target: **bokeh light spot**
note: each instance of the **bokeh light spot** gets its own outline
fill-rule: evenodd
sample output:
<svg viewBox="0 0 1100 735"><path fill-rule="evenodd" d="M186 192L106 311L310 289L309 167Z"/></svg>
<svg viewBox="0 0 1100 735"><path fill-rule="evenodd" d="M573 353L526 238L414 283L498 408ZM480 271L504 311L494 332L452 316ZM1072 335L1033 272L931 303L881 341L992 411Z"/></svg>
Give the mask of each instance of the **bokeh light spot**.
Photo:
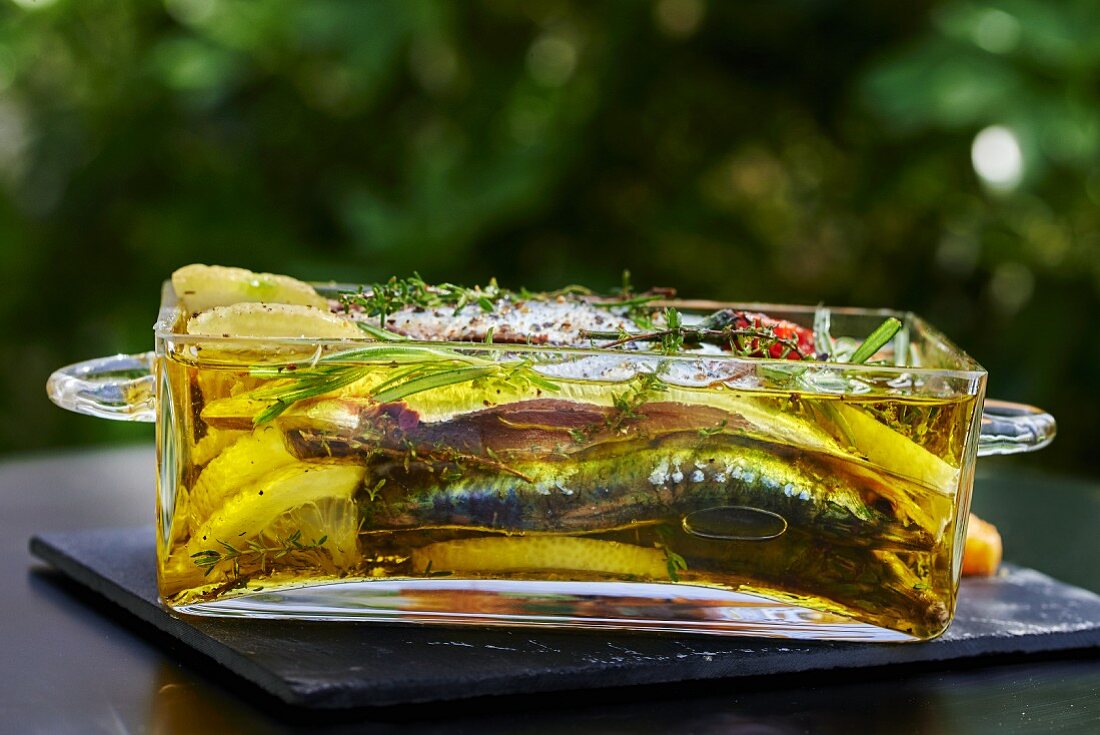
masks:
<svg viewBox="0 0 1100 735"><path fill-rule="evenodd" d="M215 10L215 0L165 0L165 8L173 18L182 23L190 25L195 24L200 24L211 18Z"/></svg>
<svg viewBox="0 0 1100 735"><path fill-rule="evenodd" d="M14 4L26 9L33 10L37 10L52 6L56 3L56 0L11 0Z"/></svg>
<svg viewBox="0 0 1100 735"><path fill-rule="evenodd" d="M533 43L527 55L527 66L532 77L538 82L546 86L560 86L568 80L574 72L577 61L577 48L572 42L559 35L544 35Z"/></svg>
<svg viewBox="0 0 1100 735"><path fill-rule="evenodd" d="M980 245L977 239L970 233L952 233L945 236L940 242L935 254L936 263L945 271L954 275L961 277L969 276L977 266L980 256Z"/></svg>
<svg viewBox="0 0 1100 735"><path fill-rule="evenodd" d="M410 67L415 77L426 91L433 94L439 94L448 91L454 84L459 68L458 56L449 45L437 39L431 38L417 38L413 43L410 50Z"/></svg>
<svg viewBox="0 0 1100 735"><path fill-rule="evenodd" d="M1034 276L1029 268L1019 263L1008 262L998 265L994 272L989 285L989 294L995 306L1004 313L1011 314L1023 307L1030 299L1034 290Z"/></svg>
<svg viewBox="0 0 1100 735"><path fill-rule="evenodd" d="M988 52L1002 54L1014 50L1018 45L1021 33L1021 27L1019 21L1013 16L1001 10L990 8L981 13L972 30L972 37L976 45Z"/></svg>
<svg viewBox="0 0 1100 735"><path fill-rule="evenodd" d="M971 157L974 170L983 181L992 188L1002 190L1013 190L1021 181L1023 173L1023 156L1017 137L1011 130L1003 126L990 126L979 132L972 144Z"/></svg>
<svg viewBox="0 0 1100 735"><path fill-rule="evenodd" d="M685 38L693 34L699 28L705 12L705 6L702 0L661 0L654 7L654 14L657 27L666 35L676 38Z"/></svg>

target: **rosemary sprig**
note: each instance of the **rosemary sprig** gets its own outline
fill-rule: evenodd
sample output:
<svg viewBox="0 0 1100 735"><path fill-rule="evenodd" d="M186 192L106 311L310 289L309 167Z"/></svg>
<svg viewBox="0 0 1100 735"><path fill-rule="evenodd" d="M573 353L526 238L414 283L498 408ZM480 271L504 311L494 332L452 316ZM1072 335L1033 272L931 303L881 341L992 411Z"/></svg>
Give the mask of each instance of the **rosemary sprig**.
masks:
<svg viewBox="0 0 1100 735"><path fill-rule="evenodd" d="M406 374L403 379L390 378L371 392L371 397L380 402L388 402L400 400L410 395L451 385L469 382L499 374L503 369L498 365L474 366L427 365L419 369L422 373L409 378Z"/></svg>
<svg viewBox="0 0 1100 735"><path fill-rule="evenodd" d="M503 363L449 349L396 342L383 342L378 344L321 357L313 367L299 368L295 365L255 368L250 373L258 377L288 379L250 391L246 397L259 400L270 400L271 404L254 418L253 423L257 426L273 420L299 401L323 395L361 380L381 365L409 365L405 369L391 373L388 379L373 387L370 397L380 402L397 401L418 393L442 387L486 379L499 379L523 389L534 388L550 392L561 390L557 383L537 372L532 359ZM367 360L374 364L361 364Z"/></svg>
<svg viewBox="0 0 1100 735"><path fill-rule="evenodd" d="M328 393L351 384L365 377L367 373L367 368L343 366L327 366L311 369L302 376L295 376L297 381L293 387L273 394L271 389L261 389L254 391L252 395L259 398L270 397L274 398L274 402L254 418L253 423L258 426L276 418L298 401Z"/></svg>
<svg viewBox="0 0 1100 735"><path fill-rule="evenodd" d="M290 382L281 382L259 388L248 393L246 397L263 401L270 400L270 405L254 417L253 424L258 426L273 420L299 401L323 395L356 382L369 374L372 366L355 363L365 360L385 362L393 364L421 362L440 358L460 362L469 362L472 358L453 351L391 342L390 341L320 357L312 367L300 368L296 363L274 367L255 367L250 370L251 376L267 378L288 378Z"/></svg>
<svg viewBox="0 0 1100 735"><path fill-rule="evenodd" d="M355 323L360 329L373 338L382 341L394 342L397 341L409 341L409 337L382 328L371 325L366 322L356 321Z"/></svg>
<svg viewBox="0 0 1100 735"><path fill-rule="evenodd" d="M864 340L851 356L849 360L849 364L863 364L888 342L889 342L902 327L902 323L894 317L889 317Z"/></svg>
<svg viewBox="0 0 1100 735"><path fill-rule="evenodd" d="M204 570L204 577L209 575L218 564L228 561L234 561L234 574L239 576L241 559L252 556L256 557L262 571L269 556L277 560L293 552L313 550L323 547L328 538L324 535L310 543L302 543L302 531L298 529L284 539L276 537L276 546L265 546L255 539L247 541L244 548L239 548L219 538L217 542L224 550L208 549L191 554L194 564Z"/></svg>

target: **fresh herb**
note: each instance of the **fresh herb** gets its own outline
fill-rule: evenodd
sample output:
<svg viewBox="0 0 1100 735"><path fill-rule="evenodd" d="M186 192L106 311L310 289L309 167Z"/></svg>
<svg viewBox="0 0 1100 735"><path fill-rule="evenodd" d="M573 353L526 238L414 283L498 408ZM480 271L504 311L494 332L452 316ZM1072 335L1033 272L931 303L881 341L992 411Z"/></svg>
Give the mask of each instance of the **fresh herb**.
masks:
<svg viewBox="0 0 1100 735"><path fill-rule="evenodd" d="M450 576L452 572L443 570L437 571L432 571L433 561L429 559L422 574L427 577L437 577Z"/></svg>
<svg viewBox="0 0 1100 735"><path fill-rule="evenodd" d="M817 359L824 361L831 360L834 351L834 347L831 335L831 311L820 304L816 309L814 315L813 330L814 348Z"/></svg>
<svg viewBox="0 0 1100 735"><path fill-rule="evenodd" d="M679 572L688 570L688 565L684 557L674 552L666 546L663 550L666 557L666 566L670 580L674 582L680 582Z"/></svg>
<svg viewBox="0 0 1100 735"><path fill-rule="evenodd" d="M661 352L667 355L676 354L682 350L684 345L683 323L681 314L678 310L672 307L666 307L664 314L666 327L663 334L660 339L661 343Z"/></svg>
<svg viewBox="0 0 1100 735"><path fill-rule="evenodd" d="M409 341L409 337L360 321L354 322L360 329L373 338L382 341L392 342L399 341Z"/></svg>
<svg viewBox="0 0 1100 735"><path fill-rule="evenodd" d="M728 419L723 419L713 427L708 427L700 428L698 431L700 438L708 438L723 432L728 424Z"/></svg>
<svg viewBox="0 0 1100 735"><path fill-rule="evenodd" d="M371 488L367 488L365 491L370 502L375 502L379 496L379 493L386 483L386 478L382 478Z"/></svg>
<svg viewBox="0 0 1100 735"><path fill-rule="evenodd" d="M371 390L371 397L378 402L398 401L415 394L451 385L490 379L499 380L521 390L537 389L554 392L560 389L556 383L535 371L533 359L523 360L512 363L499 363L479 358L475 364L467 364L442 361L421 363L395 374Z"/></svg>
<svg viewBox="0 0 1100 735"><path fill-rule="evenodd" d="M647 372L637 375L632 381L632 385L624 392L612 394L612 410L601 422L590 424L582 428L571 429L569 433L574 442L580 444L586 442L599 433L621 434L625 433L629 423L639 417L638 410L660 393L668 389L667 384L654 373Z"/></svg>
<svg viewBox="0 0 1100 735"><path fill-rule="evenodd" d="M476 304L485 312L493 312L498 301L509 294L500 288L495 279L491 279L487 286L470 288L448 283L432 285L425 282L417 272L412 277L401 279L394 277L384 283L375 283L354 293L342 293L339 298L346 313L354 307L360 308L368 317L379 317L379 325L384 327L389 314L408 307L435 308L443 306L453 307L455 315L468 304Z"/></svg>
<svg viewBox="0 0 1100 735"><path fill-rule="evenodd" d="M769 350L773 346L777 345L783 348L782 357L794 355L801 359L812 359L812 356L803 354L796 340L779 336L770 328L734 328L729 326L719 329L688 327L682 325L643 333L629 333L598 331L589 331L583 334L588 338L598 340L610 339L614 341L601 346L606 349L617 347L632 342L660 342L661 351L672 355L686 344L715 344L729 349L737 356L750 357ZM679 313L672 309L675 314L679 319ZM670 317L666 311L666 320Z"/></svg>
<svg viewBox="0 0 1100 735"><path fill-rule="evenodd" d="M522 288L518 293L501 288L494 277L486 286L466 287L449 283L429 284L417 273L410 277L401 279L394 277L383 283L376 283L362 287L356 292L340 293L341 306L347 314L354 309L362 311L367 317L378 317L380 327L384 328L389 315L406 308L431 308L452 307L455 315L468 305L476 305L484 312L492 314L502 300L542 299L548 300L573 296L582 298L595 306L603 308L623 308L629 314L649 303L668 295L668 290L643 294L635 294L629 280L629 272L624 272L624 282L617 299L595 299L590 289L579 285L571 285L549 292L533 292Z"/></svg>
<svg viewBox="0 0 1100 735"><path fill-rule="evenodd" d="M849 364L863 364L893 338L896 333L901 329L902 323L894 317L889 317L864 340L851 356L849 360Z"/></svg>
<svg viewBox="0 0 1100 735"><path fill-rule="evenodd" d="M621 277L621 285L617 293L624 299L628 299L634 294L631 278L631 272L627 269L623 269Z"/></svg>
<svg viewBox="0 0 1100 735"><path fill-rule="evenodd" d="M260 399L269 398L275 399L268 407L255 416L253 423L258 426L273 420L299 401L325 394L351 384L366 376L368 370L364 367L348 366L324 366L293 371L294 379L290 386L268 386L252 392L249 396Z"/></svg>
<svg viewBox="0 0 1100 735"><path fill-rule="evenodd" d="M684 557L672 551L670 546L673 536L673 531L666 525L662 524L655 527L655 531L660 539L655 545L662 550L666 558L666 566L670 580L674 582L680 582L679 572L688 570L688 565Z"/></svg>
<svg viewBox="0 0 1100 735"><path fill-rule="evenodd" d="M239 548L219 538L217 542L224 550L206 549L190 555L196 565L204 570L204 576L208 576L219 563L233 561L234 576L240 576L240 565L242 558L255 558L263 571L269 556L275 560L280 559L293 552L315 550L323 547L328 538L326 534L310 543L302 543L302 531L298 529L285 539L277 538L275 546L266 546L254 539L247 541L244 548Z"/></svg>
<svg viewBox="0 0 1100 735"><path fill-rule="evenodd" d="M414 469L420 469L439 476L441 480L452 481L463 477L468 471L483 470L512 475L530 484L534 482L534 478L508 465L491 449L486 450L486 456L461 452L452 446L439 442L429 445L417 445L407 439L402 439L397 447L383 446L382 435L367 433L358 438L342 438L344 444L349 450L363 454L369 460L375 457L385 457L401 464L406 473ZM329 438L324 433L301 431L301 440L308 444L323 444ZM386 481L383 477L374 487L365 489L370 502L377 500Z"/></svg>
<svg viewBox="0 0 1100 735"><path fill-rule="evenodd" d="M299 401L323 395L361 380L380 364L395 367L403 364L409 366L391 373L388 379L372 388L371 397L380 402L396 401L427 390L484 379L498 379L523 390L535 389L553 392L560 389L556 383L537 372L531 359L505 363L449 349L390 341L338 353L319 358L313 367L301 368L296 366L258 367L252 369L251 374L257 377L286 379L251 391L246 397L272 403L254 418L254 426L273 420ZM361 363L368 360L375 365Z"/></svg>

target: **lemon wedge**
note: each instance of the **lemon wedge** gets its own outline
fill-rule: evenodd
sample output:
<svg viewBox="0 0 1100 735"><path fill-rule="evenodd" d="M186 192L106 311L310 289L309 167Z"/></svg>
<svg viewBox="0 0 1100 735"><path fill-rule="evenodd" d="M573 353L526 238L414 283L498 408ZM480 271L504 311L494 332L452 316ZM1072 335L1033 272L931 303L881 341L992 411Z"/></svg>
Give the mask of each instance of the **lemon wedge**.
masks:
<svg viewBox="0 0 1100 735"><path fill-rule="evenodd" d="M208 427L205 435L190 446L190 465L200 467L208 463L229 447L241 439L247 432L236 430L225 430L212 427Z"/></svg>
<svg viewBox="0 0 1100 735"><path fill-rule="evenodd" d="M636 576L651 579L668 579L667 557L661 550L610 541L560 536L525 536L521 537L479 538L435 543L413 550L410 561L417 574L429 571L472 572L505 572L539 570L566 572L576 571Z"/></svg>
<svg viewBox="0 0 1100 735"><path fill-rule="evenodd" d="M921 446L855 407L836 402L836 411L843 420L845 431L854 448L872 463L903 477L911 478L946 495L955 495L959 482L959 470Z"/></svg>
<svg viewBox="0 0 1100 735"><path fill-rule="evenodd" d="M186 330L188 334L206 336L286 338L352 338L361 337L362 333L353 322L323 310L310 306L269 303L238 303L233 305L215 307L199 313L188 320Z"/></svg>
<svg viewBox="0 0 1100 735"><path fill-rule="evenodd" d="M327 309L327 301L306 283L288 276L268 273L258 273L241 268L192 264L176 270L171 277L173 288L183 308L189 312L197 312L220 306L224 306L242 302L262 302L304 305Z"/></svg>
<svg viewBox="0 0 1100 735"><path fill-rule="evenodd" d="M287 534L301 530L303 541L312 542L326 535L343 546L353 545L356 526L354 508L351 498L361 483L365 472L363 467L345 464L296 463L272 470L228 500L201 525L189 541L189 552L194 553L209 548L216 548L223 542L240 548L249 540L266 534L278 534L277 520ZM304 507L318 505L325 501L346 501L337 505L350 509L351 539L346 531L334 534L332 528L325 528L323 522L310 524L311 528L303 528L293 516Z"/></svg>
<svg viewBox="0 0 1100 735"><path fill-rule="evenodd" d="M271 471L296 462L296 458L287 450L283 434L273 425L261 427L239 439L211 460L200 474L190 494L190 508L193 528L205 521L230 498Z"/></svg>

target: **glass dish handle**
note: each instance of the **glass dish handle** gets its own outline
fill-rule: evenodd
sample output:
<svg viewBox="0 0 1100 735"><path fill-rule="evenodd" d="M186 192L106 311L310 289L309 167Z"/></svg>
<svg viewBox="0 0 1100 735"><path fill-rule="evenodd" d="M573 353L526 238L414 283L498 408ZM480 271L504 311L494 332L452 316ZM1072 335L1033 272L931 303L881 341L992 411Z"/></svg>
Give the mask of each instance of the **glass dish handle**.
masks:
<svg viewBox="0 0 1100 735"><path fill-rule="evenodd" d="M1001 455L1035 451L1048 445L1056 436L1056 422L1052 415L1038 408L1024 404L988 399L984 403L977 454L981 456Z"/></svg>
<svg viewBox="0 0 1100 735"><path fill-rule="evenodd" d="M55 404L70 411L113 420L143 422L153 422L156 416L155 393L155 382L153 374L154 352L132 355L121 354L89 360L64 367L54 372L47 381L47 394Z"/></svg>

